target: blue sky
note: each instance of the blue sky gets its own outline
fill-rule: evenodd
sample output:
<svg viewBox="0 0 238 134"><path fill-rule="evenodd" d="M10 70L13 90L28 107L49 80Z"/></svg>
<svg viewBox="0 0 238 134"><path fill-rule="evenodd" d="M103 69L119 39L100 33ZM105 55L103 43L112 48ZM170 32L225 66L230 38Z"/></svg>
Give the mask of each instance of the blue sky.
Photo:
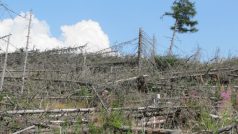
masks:
<svg viewBox="0 0 238 134"><path fill-rule="evenodd" d="M173 0L113 0L42 0L38 1L34 0L1 0L6 3L7 3L10 8L18 12L27 12L30 8L38 19L46 21L50 27L51 32L53 36L59 37L61 32L60 27L66 24L73 24L82 20L92 19L100 24L103 30L109 37L111 43L129 40L137 36L138 28L141 27L150 35L155 34L158 41L158 54L164 54L169 44L169 38L172 33L169 28L172 23L173 25L173 20L169 18L160 19L161 15L166 11L169 11ZM205 0L201 1L196 1L196 8L198 13L196 17L199 23L198 27L199 32L192 34L179 34L176 43L177 48L175 48L176 53L183 55L190 55L199 46L202 50L203 57L206 58L213 56L217 48L220 48L220 52L222 56L227 56L230 54L234 56L238 56L238 45L237 41L238 35L237 33L238 29L238 7L237 9L238 1L236 0Z"/></svg>

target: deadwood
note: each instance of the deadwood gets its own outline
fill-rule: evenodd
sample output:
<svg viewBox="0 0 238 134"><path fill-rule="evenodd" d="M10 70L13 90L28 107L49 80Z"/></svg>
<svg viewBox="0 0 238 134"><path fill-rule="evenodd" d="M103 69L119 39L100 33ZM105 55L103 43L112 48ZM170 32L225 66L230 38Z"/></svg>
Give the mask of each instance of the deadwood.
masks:
<svg viewBox="0 0 238 134"><path fill-rule="evenodd" d="M50 113L77 113L84 112L82 113L87 112L91 112L95 111L95 108L81 108L79 109L61 109L45 110L39 110L41 109L35 110L17 110L2 112L0 112L0 114L35 114Z"/></svg>
<svg viewBox="0 0 238 134"><path fill-rule="evenodd" d="M211 126L206 126L206 121L227 127L219 129L219 133L227 132L236 127L225 123L221 121L224 116L220 115L220 111L224 110L223 102L225 98L232 101L226 104L230 109L224 111L229 111L228 123L232 123L229 119L236 119L237 115L237 105L235 99L237 95L238 70L237 59L231 59L220 62L215 62L203 63L198 60L190 60L197 59L198 52L188 59L174 56L170 57L154 55L154 45L153 40L145 31L140 30L140 36L128 42L121 43L112 47L96 52L87 53L84 46L77 46L73 48L65 48L48 50L43 52L36 50L29 51L25 75L24 94L20 95L19 94L22 83L22 70L24 63L24 56L25 50L21 49L15 52L8 53L7 67L4 79L3 90L0 95L0 133L20 132L25 133L36 133L36 130L30 127L35 126L43 130L40 132L50 133L62 131L62 133L78 133L74 131L89 133L97 129L99 133L119 132L128 131L132 132L163 133L182 133L182 130L187 133L202 132L199 130L206 130L212 133L213 129L207 130ZM5 57L5 53L0 53L1 59ZM5 69L1 69L0 74L2 75ZM108 125L114 126L104 128ZM128 51L133 49L133 53ZM3 64L3 59L0 63Z"/></svg>
<svg viewBox="0 0 238 134"><path fill-rule="evenodd" d="M155 129L151 128L139 127L135 127L123 126L119 128L120 130L125 131L140 132L152 133L163 134L182 134L181 130L165 129Z"/></svg>
<svg viewBox="0 0 238 134"><path fill-rule="evenodd" d="M28 127L13 133L14 134L26 133L24 132L27 131L36 127L37 126L33 125Z"/></svg>

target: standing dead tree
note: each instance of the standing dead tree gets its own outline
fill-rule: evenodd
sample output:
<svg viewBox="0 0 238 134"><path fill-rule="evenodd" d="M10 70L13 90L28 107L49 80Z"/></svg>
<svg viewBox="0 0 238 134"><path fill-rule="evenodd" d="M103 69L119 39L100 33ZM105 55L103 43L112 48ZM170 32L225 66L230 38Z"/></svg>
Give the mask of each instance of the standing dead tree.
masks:
<svg viewBox="0 0 238 134"><path fill-rule="evenodd" d="M11 34L4 36L0 38L1 39L8 38L7 41L6 49L5 53L5 57L3 67L1 80L0 87L0 91L3 91L3 86L4 82L5 74L7 67L8 53L9 46L10 40L10 38Z"/></svg>
<svg viewBox="0 0 238 134"><path fill-rule="evenodd" d="M30 11L30 12L29 16L30 14L28 28L27 38L25 52L25 57L23 69L22 80L21 94L23 94L24 90L25 80L26 71L27 67L28 54L28 50L30 37L31 26L32 16L32 11Z"/></svg>

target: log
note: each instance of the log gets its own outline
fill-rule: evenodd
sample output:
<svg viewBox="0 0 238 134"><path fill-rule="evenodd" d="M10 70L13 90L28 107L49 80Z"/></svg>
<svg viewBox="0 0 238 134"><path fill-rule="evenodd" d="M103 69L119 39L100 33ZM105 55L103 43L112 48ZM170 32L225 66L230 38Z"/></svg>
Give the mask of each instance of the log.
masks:
<svg viewBox="0 0 238 134"><path fill-rule="evenodd" d="M74 113L83 112L83 113L95 111L95 108L82 108L78 109L62 109L46 110L39 110L41 109L35 110L14 110L12 111L0 112L2 114L34 114L49 113L63 113L61 112L68 113Z"/></svg>
<svg viewBox="0 0 238 134"><path fill-rule="evenodd" d="M128 81L131 81L136 80L140 77L148 77L150 75L144 75L140 76L139 77L137 76L129 78L117 80L116 81L107 83L107 84L120 83Z"/></svg>
<svg viewBox="0 0 238 134"><path fill-rule="evenodd" d="M13 133L14 134L19 134L25 131L35 128L35 125L31 125L33 126L28 127Z"/></svg>
<svg viewBox="0 0 238 134"><path fill-rule="evenodd" d="M25 77L25 79L36 81L49 81L57 83L74 83L78 84L82 86L90 86L93 84L91 83L79 81L69 80L52 79L38 78L33 78ZM5 77L5 79L9 79L9 80L13 79L20 80L23 78L21 77Z"/></svg>
<svg viewBox="0 0 238 134"><path fill-rule="evenodd" d="M175 130L169 129L156 129L145 127L133 127L127 126L123 126L117 129L120 129L118 130L127 131L135 131L139 132L137 131L141 132L145 131L146 133L150 133L165 134L181 134L181 130L173 129Z"/></svg>
<svg viewBox="0 0 238 134"><path fill-rule="evenodd" d="M65 122L70 123L77 123L79 121L66 121L60 120L57 120L53 121L49 121L49 123L54 124L58 124L59 125L63 123L67 123ZM80 122L80 123L84 123L85 124L89 122L90 121L82 119Z"/></svg>
<svg viewBox="0 0 238 134"><path fill-rule="evenodd" d="M102 98L101 98L96 89L92 86L92 90L93 90L100 101L100 102L105 110L108 112L108 109Z"/></svg>
<svg viewBox="0 0 238 134"><path fill-rule="evenodd" d="M97 113L97 109L95 108L81 108L77 109L59 109L47 110L43 109L27 110L20 110L4 111L0 111L0 114L34 114L51 113L55 113L53 114L62 113L77 113L82 112L80 113L94 112L96 111ZM107 110L115 111L119 111L117 110L124 111L135 111L144 112L142 111L149 112L155 111L159 112L166 108L173 109L190 108L192 107L181 106L169 107L156 107L150 106L148 107L128 107L114 108L110 108Z"/></svg>
<svg viewBox="0 0 238 134"><path fill-rule="evenodd" d="M223 128L218 129L218 133L217 131L218 134L225 132L228 132L232 130L232 128L236 128L237 126L237 124L234 124L227 126Z"/></svg>
<svg viewBox="0 0 238 134"><path fill-rule="evenodd" d="M33 99L40 100L38 99L42 100L40 99L56 100L74 100L89 99L94 97L92 96L73 96L69 97L32 97L34 98L30 97L22 97L19 99ZM7 97L3 97L3 99L7 99ZM8 98L10 98L9 96Z"/></svg>
<svg viewBox="0 0 238 134"><path fill-rule="evenodd" d="M207 76L217 75L219 71L225 72L227 73L231 73L235 71L237 71L237 69L225 68L221 69L213 69L205 71L191 72L187 71L183 72L173 72L175 73L168 72L168 74L171 74L169 75L173 77L167 77L161 78L158 80L173 80L192 77L204 76L209 75ZM234 77L238 76L238 75L228 74L228 76L234 76Z"/></svg>
<svg viewBox="0 0 238 134"><path fill-rule="evenodd" d="M152 125L165 123L167 121L165 120L157 120L155 121L144 122L143 125L143 126L147 126Z"/></svg>

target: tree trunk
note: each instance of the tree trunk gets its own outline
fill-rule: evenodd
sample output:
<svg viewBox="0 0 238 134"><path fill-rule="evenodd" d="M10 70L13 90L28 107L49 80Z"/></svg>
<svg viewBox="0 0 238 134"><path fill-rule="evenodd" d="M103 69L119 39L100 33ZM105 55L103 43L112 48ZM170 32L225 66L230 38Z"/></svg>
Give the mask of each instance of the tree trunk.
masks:
<svg viewBox="0 0 238 134"><path fill-rule="evenodd" d="M174 41L176 33L177 21L177 19L174 26L176 28L174 29L173 34L171 39L170 46L168 52L168 56L172 56L173 54L173 50L172 50L174 46Z"/></svg>

